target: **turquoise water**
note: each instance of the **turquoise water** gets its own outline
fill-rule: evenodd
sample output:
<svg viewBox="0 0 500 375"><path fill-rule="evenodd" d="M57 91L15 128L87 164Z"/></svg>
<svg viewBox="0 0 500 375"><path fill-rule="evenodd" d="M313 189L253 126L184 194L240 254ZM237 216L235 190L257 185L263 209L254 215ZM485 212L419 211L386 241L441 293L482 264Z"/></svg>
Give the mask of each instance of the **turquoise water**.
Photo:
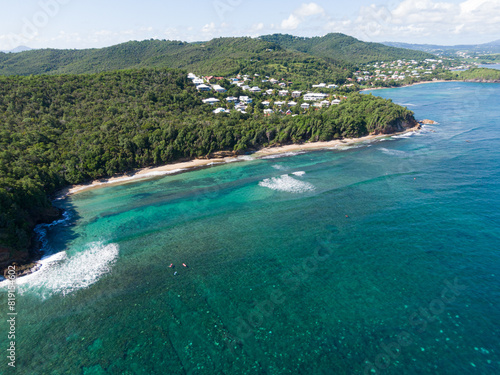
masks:
<svg viewBox="0 0 500 375"><path fill-rule="evenodd" d="M88 191L55 203L69 212L69 219L46 229L46 249L56 254L44 260L43 270L18 281L17 300L16 374L456 374L500 374L500 251L500 84L439 83L373 92L415 110L417 119L431 118L440 124L425 127L419 134L392 137L355 146L222 165L148 181ZM0 365L1 373L12 373L5 358ZM6 335L0 334L0 348L8 348ZM7 323L2 319L0 332L7 332ZM6 310L7 298L2 294L0 303Z"/></svg>

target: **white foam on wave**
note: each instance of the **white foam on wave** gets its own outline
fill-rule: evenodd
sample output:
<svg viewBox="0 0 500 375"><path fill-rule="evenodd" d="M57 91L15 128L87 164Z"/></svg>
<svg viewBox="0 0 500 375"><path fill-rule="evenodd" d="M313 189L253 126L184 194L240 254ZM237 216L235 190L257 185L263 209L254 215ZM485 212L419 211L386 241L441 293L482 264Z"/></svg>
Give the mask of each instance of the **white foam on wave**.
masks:
<svg viewBox="0 0 500 375"><path fill-rule="evenodd" d="M303 154L306 152L304 151L298 151L294 152L289 152L272 155L265 156L260 159L273 159L285 157L298 155Z"/></svg>
<svg viewBox="0 0 500 375"><path fill-rule="evenodd" d="M252 156L248 155L242 155L234 158L229 158L224 161L224 163L230 163L244 161L250 161L255 159Z"/></svg>
<svg viewBox="0 0 500 375"><path fill-rule="evenodd" d="M296 176L302 176L306 174L306 172L304 171L300 171L296 172L291 173Z"/></svg>
<svg viewBox="0 0 500 375"><path fill-rule="evenodd" d="M399 150L392 150L385 148L379 148L379 150L385 154L393 156L406 156L407 154L406 152Z"/></svg>
<svg viewBox="0 0 500 375"><path fill-rule="evenodd" d="M186 169L173 169L175 170L161 171L151 171L146 173L116 178L110 179L112 180L94 182L90 185L84 185L77 188L72 188L70 193L74 193L91 188L99 186L106 185L121 183L129 181L155 177L169 175L178 173L188 170ZM63 194L54 200L62 200L69 194Z"/></svg>
<svg viewBox="0 0 500 375"><path fill-rule="evenodd" d="M272 168L276 169L277 170L282 170L287 169L283 166L278 164L274 164L273 166L272 164Z"/></svg>
<svg viewBox="0 0 500 375"><path fill-rule="evenodd" d="M416 132L407 132L402 134L391 136L392 139L404 139L412 137L415 133Z"/></svg>
<svg viewBox="0 0 500 375"><path fill-rule="evenodd" d="M87 248L82 252L72 256L68 256L66 252L61 252L46 258L40 261L41 267L39 270L31 274L17 279L18 293L21 295L27 293L33 293L44 299L56 294L59 294L64 296L72 293L80 289L87 288L98 281L102 276L110 272L119 255L119 246L116 244L111 244L105 245L101 242L95 242L89 244Z"/></svg>
<svg viewBox="0 0 500 375"><path fill-rule="evenodd" d="M315 190L315 186L307 182L297 180L288 175L284 175L277 177L269 178L259 182L259 186L268 188L279 191L294 193L303 193L309 191Z"/></svg>

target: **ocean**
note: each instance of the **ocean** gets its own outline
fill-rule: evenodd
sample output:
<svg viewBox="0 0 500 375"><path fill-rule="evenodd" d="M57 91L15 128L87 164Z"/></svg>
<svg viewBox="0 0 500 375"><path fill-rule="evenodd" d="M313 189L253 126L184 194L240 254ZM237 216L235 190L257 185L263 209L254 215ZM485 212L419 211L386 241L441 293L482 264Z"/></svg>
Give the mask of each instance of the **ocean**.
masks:
<svg viewBox="0 0 500 375"><path fill-rule="evenodd" d="M500 85L450 82L372 91L414 111L417 119L434 119L438 125L425 125L421 131L348 146L246 160L143 181L91 190L54 202L66 211L66 217L53 225L38 227L47 255L40 271L16 281L15 370L8 366L9 324L4 316L0 324L0 348L5 352L0 364L2 374L352 374L499 374L500 366ZM7 293L1 293L1 311L8 311Z"/></svg>

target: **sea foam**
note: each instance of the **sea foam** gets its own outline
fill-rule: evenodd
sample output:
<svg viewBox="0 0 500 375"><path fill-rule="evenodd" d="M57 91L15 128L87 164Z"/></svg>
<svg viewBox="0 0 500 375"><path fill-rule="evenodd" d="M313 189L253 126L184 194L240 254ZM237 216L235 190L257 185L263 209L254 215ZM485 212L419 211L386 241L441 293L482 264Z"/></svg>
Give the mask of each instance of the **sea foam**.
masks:
<svg viewBox="0 0 500 375"><path fill-rule="evenodd" d="M315 190L315 186L307 182L297 180L288 175L282 175L281 177L277 177L269 178L259 182L259 186L269 188L273 190L288 192L293 193L303 193L309 191Z"/></svg>
<svg viewBox="0 0 500 375"><path fill-rule="evenodd" d="M33 293L44 299L56 294L59 294L64 296L72 293L80 289L87 288L98 281L102 276L110 272L112 267L118 258L119 248L118 244L111 244L105 245L101 242L95 242L89 244L85 250L75 255L68 256L66 252L61 252L53 255L40 261L41 269L31 274L17 279L18 293L21 295L25 293Z"/></svg>
<svg viewBox="0 0 500 375"><path fill-rule="evenodd" d="M306 152L304 151L298 151L294 152L288 152L277 154L265 156L260 159L275 159L280 158L297 155L303 154Z"/></svg>

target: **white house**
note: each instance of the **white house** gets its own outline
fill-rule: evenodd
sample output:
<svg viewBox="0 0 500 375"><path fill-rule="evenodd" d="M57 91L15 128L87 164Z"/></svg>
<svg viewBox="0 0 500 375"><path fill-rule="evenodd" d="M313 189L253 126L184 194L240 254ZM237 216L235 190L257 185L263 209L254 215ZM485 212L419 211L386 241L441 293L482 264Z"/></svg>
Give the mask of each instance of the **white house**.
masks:
<svg viewBox="0 0 500 375"><path fill-rule="evenodd" d="M240 102L243 103L252 103L252 99L247 96L240 96L239 99Z"/></svg>
<svg viewBox="0 0 500 375"><path fill-rule="evenodd" d="M286 103L282 101L276 101L274 104L279 107L280 107Z"/></svg>
<svg viewBox="0 0 500 375"><path fill-rule="evenodd" d="M332 105L336 105L340 104L341 101L338 99L334 99L331 103Z"/></svg>
<svg viewBox="0 0 500 375"><path fill-rule="evenodd" d="M194 80L193 78L193 84L198 85L204 84L204 83L203 79L199 78L195 78Z"/></svg>
<svg viewBox="0 0 500 375"><path fill-rule="evenodd" d="M220 100L215 98L210 98L202 100L204 102L202 103L213 105L219 102L220 102Z"/></svg>
<svg viewBox="0 0 500 375"><path fill-rule="evenodd" d="M216 84L212 86L213 90L219 93L223 93L227 91L226 89L221 86Z"/></svg>
<svg viewBox="0 0 500 375"><path fill-rule="evenodd" d="M217 114L222 113L229 113L229 111L224 108L220 107L213 111L213 113Z"/></svg>
<svg viewBox="0 0 500 375"><path fill-rule="evenodd" d="M288 106L291 107L295 106L298 104L294 101L290 101L289 103L288 101Z"/></svg>
<svg viewBox="0 0 500 375"><path fill-rule="evenodd" d="M270 104L270 102L269 101L266 101L262 102L262 105L267 106L271 105Z"/></svg>
<svg viewBox="0 0 500 375"><path fill-rule="evenodd" d="M332 89L336 89L338 86L334 84L331 84L327 86L327 88Z"/></svg>
<svg viewBox="0 0 500 375"><path fill-rule="evenodd" d="M237 102L238 100L238 98L236 97L230 96L226 98L226 101L229 102Z"/></svg>
<svg viewBox="0 0 500 375"><path fill-rule="evenodd" d="M325 88L326 86L326 84L325 83L322 83L314 85L311 87L316 88Z"/></svg>
<svg viewBox="0 0 500 375"><path fill-rule="evenodd" d="M203 84L201 84L197 86L197 90L200 91L211 91L211 87L207 85Z"/></svg>
<svg viewBox="0 0 500 375"><path fill-rule="evenodd" d="M314 101L321 100L325 99L328 95L327 94L319 93L308 93L304 95L304 100L307 101Z"/></svg>
<svg viewBox="0 0 500 375"><path fill-rule="evenodd" d="M320 101L321 107L328 107L330 106L330 102L327 100L325 100L321 102Z"/></svg>
<svg viewBox="0 0 500 375"><path fill-rule="evenodd" d="M302 94L302 92L300 91L293 91L292 93L292 97L295 98L300 98Z"/></svg>
<svg viewBox="0 0 500 375"><path fill-rule="evenodd" d="M302 109L309 109L310 105L311 104L305 103L304 102L301 106Z"/></svg>
<svg viewBox="0 0 500 375"><path fill-rule="evenodd" d="M289 91L287 90L281 90L278 92L279 96L285 96L289 95Z"/></svg>
<svg viewBox="0 0 500 375"><path fill-rule="evenodd" d="M261 92L261 89L257 86L255 86L251 88L248 90L254 93Z"/></svg>
<svg viewBox="0 0 500 375"><path fill-rule="evenodd" d="M273 84L277 84L279 81L273 78L272 77L269 81Z"/></svg>
<svg viewBox="0 0 500 375"><path fill-rule="evenodd" d="M264 114L269 115L275 112L271 109L267 108L268 109L264 109Z"/></svg>
<svg viewBox="0 0 500 375"><path fill-rule="evenodd" d="M268 89L266 92L267 95L270 95L274 94L274 90L272 89Z"/></svg>
<svg viewBox="0 0 500 375"><path fill-rule="evenodd" d="M193 73L189 73L187 77L187 78L192 80L198 77Z"/></svg>

